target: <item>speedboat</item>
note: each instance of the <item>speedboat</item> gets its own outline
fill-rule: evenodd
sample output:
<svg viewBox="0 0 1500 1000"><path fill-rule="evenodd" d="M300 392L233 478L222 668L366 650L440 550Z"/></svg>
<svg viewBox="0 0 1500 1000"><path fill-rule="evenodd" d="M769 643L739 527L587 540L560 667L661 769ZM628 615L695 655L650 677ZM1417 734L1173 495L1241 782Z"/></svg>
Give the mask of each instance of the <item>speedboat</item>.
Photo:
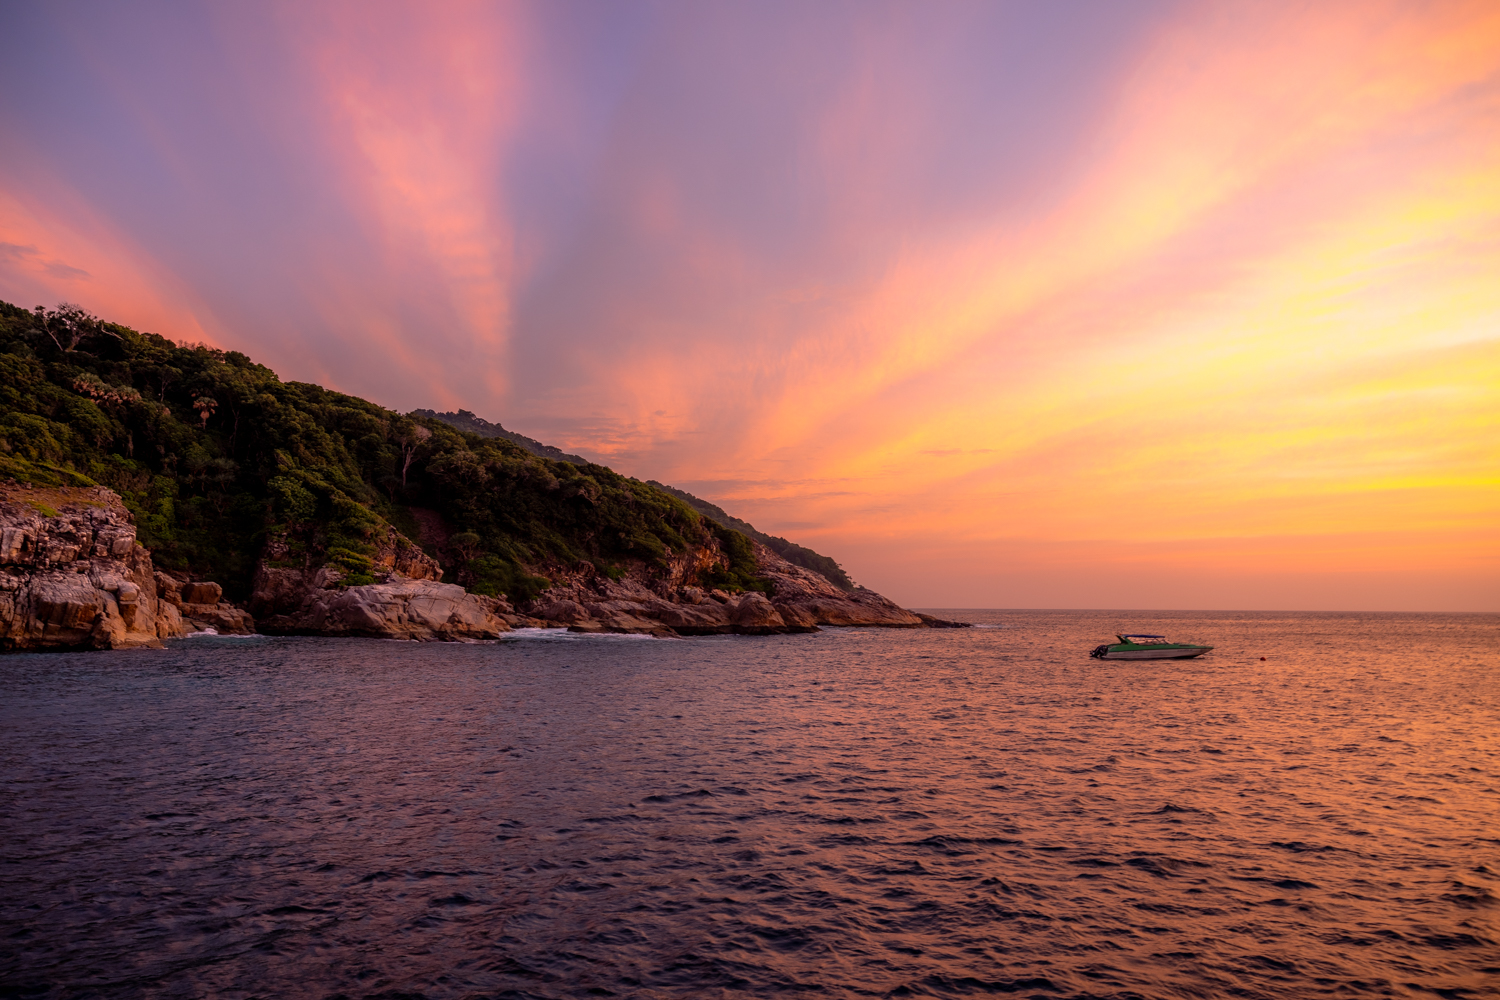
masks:
<svg viewBox="0 0 1500 1000"><path fill-rule="evenodd" d="M1191 644L1169 642L1166 636L1147 634L1118 634L1118 644L1100 645L1090 652L1090 656L1099 659L1129 659L1136 660L1193 658L1209 651L1214 647Z"/></svg>

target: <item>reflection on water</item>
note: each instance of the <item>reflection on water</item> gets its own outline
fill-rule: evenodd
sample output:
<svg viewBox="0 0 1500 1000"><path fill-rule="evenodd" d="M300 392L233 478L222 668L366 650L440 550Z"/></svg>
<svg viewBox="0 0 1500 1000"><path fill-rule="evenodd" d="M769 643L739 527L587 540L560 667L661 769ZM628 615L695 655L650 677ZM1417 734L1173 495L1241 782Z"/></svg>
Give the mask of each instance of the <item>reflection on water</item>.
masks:
<svg viewBox="0 0 1500 1000"><path fill-rule="evenodd" d="M654 640L533 634L486 645L432 645L300 639L197 639L166 651L0 658L4 769L0 795L0 994L47 997L424 997L725 996L809 993L830 997L1003 995L1129 997L1500 996L1500 735L1500 617L1473 615L1119 615L1071 612L969 612L995 628L955 631L832 630L798 637ZM1217 645L1203 660L1148 664L1088 660L1092 646L1129 627Z"/></svg>

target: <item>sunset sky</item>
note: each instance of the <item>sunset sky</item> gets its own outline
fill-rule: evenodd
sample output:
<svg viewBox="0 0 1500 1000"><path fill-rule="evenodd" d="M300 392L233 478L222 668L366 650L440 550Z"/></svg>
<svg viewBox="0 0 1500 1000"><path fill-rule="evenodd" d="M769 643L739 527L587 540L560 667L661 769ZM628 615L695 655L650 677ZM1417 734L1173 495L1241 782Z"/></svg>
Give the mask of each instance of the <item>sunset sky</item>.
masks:
<svg viewBox="0 0 1500 1000"><path fill-rule="evenodd" d="M840 560L856 579L909 606L1500 611L1500 2L708 2L687 3L5 4L0 15L0 298L28 307L66 300L138 329L244 351L290 380L315 381L399 409L461 407L634 476L675 484Z"/></svg>

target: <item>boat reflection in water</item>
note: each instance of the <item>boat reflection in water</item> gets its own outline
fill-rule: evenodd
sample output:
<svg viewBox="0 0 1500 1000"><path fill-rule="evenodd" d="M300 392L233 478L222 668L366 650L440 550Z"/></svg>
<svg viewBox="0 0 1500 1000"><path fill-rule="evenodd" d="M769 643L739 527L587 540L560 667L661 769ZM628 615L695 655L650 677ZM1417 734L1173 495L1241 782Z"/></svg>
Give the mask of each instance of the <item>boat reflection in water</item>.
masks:
<svg viewBox="0 0 1500 1000"><path fill-rule="evenodd" d="M1090 652L1090 656L1099 659L1129 659L1136 660L1193 658L1209 651L1214 647L1193 644L1169 642L1166 636L1150 634L1118 634L1118 644L1100 645Z"/></svg>

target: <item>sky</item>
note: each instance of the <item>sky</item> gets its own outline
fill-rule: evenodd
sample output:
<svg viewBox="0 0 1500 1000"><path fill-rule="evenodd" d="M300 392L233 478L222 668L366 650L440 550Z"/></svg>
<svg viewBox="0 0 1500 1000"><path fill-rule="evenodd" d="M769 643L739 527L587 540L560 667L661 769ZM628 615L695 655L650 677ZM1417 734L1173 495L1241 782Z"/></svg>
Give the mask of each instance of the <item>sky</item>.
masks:
<svg viewBox="0 0 1500 1000"><path fill-rule="evenodd" d="M1500 3L1480 2L1166 2L686 2L123 4L61 1L0 6L0 298L26 307L68 301L137 329L243 351L289 380L317 382L400 410L461 408L637 477L668 482L839 560L855 579L908 606L1500 611Z"/></svg>

